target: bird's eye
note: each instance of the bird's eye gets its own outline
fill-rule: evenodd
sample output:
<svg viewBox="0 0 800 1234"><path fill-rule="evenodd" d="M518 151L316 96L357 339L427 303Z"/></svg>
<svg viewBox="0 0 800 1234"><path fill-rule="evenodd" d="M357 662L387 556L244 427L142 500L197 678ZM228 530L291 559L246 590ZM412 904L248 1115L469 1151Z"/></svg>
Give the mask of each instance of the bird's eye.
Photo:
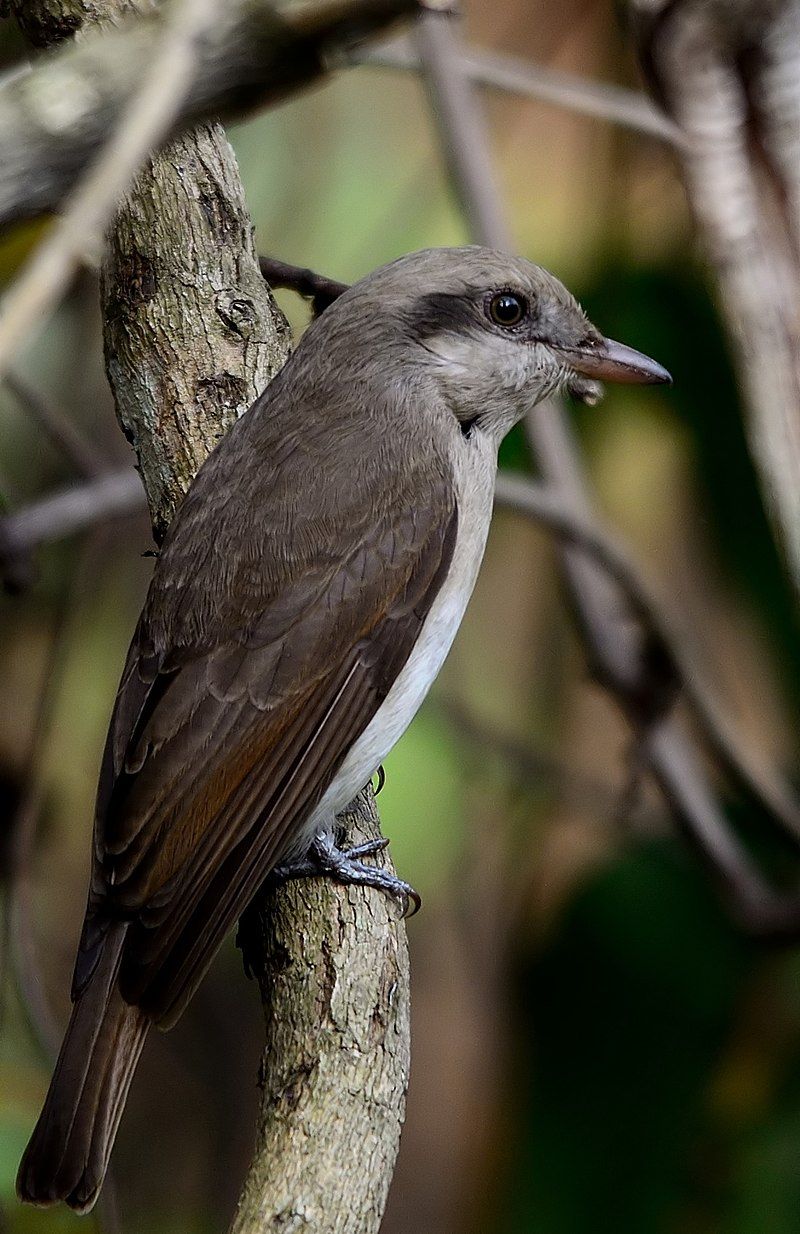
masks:
<svg viewBox="0 0 800 1234"><path fill-rule="evenodd" d="M497 325L508 328L518 325L526 315L527 305L523 297L511 292L502 292L494 295L488 302L488 314L491 320Z"/></svg>

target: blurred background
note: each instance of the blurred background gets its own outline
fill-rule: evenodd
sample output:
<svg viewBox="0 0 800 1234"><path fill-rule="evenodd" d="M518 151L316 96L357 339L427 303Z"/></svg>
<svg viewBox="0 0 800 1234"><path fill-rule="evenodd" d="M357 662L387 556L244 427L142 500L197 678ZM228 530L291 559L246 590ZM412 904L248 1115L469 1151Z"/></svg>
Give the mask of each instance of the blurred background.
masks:
<svg viewBox="0 0 800 1234"><path fill-rule="evenodd" d="M379 807L397 867L422 893L425 908L409 925L413 980L413 1063L407 1122L383 1230L388 1234L795 1234L800 1225L800 962L794 949L752 942L732 923L710 877L683 842L657 792L629 793L630 733L612 703L591 682L560 584L549 533L499 510L477 591L451 658L419 717L388 761ZM771 537L745 443L741 408L709 276L702 265L673 152L656 139L533 101L490 94L485 103L503 204L518 250L551 269L576 293L601 330L653 355L673 372L675 389L611 390L599 409L571 408L599 506L693 635L705 669L747 744L792 776L798 757L800 635L795 601ZM35 821L35 847L23 884L28 980L21 992L10 971L8 930L3 936L0 1038L0 1231L69 1234L81 1221L66 1212L22 1211L13 1197L13 1177L49 1078L48 1040L66 1023L69 976L84 903L95 778L119 672L151 572L149 523L141 512L37 552L34 585L0 599L0 870L10 866L13 829L21 818ZM404 251L469 239L448 184L424 88L410 72L362 67L231 130L261 251L349 282ZM201 1234L226 1228L249 1156L257 1106L256 1073L263 1040L260 1000L230 942L175 1032L150 1039L129 1100L112 1165L122 1228L140 1234ZM508 51L595 79L638 85L631 44L611 0L469 0L465 33L475 46ZM96 279L87 272L17 370L31 388L62 407L111 464L130 460L104 377ZM12 389L0 391L0 498L9 510L76 478ZM44 226L33 223L0 236L0 285L10 281ZM0 60L9 66L27 53L12 22L0 22ZM503 466L531 469L521 432L504 447ZM281 302L298 332L308 316L302 302L280 293ZM768 840L756 834L754 847L769 861Z"/></svg>

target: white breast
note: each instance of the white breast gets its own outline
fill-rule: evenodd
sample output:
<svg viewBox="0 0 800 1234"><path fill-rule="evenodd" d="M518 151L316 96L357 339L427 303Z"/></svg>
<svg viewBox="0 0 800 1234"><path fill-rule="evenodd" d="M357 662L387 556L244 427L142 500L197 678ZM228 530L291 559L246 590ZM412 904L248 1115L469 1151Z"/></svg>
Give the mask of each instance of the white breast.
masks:
<svg viewBox="0 0 800 1234"><path fill-rule="evenodd" d="M484 551L491 518L496 467L496 446L487 436L477 431L470 440L458 443L455 480L459 513L456 540L450 570L433 603L409 658L392 686L383 704L348 753L336 777L303 831L305 842L351 801L368 781L410 724L441 668L453 642L474 587Z"/></svg>

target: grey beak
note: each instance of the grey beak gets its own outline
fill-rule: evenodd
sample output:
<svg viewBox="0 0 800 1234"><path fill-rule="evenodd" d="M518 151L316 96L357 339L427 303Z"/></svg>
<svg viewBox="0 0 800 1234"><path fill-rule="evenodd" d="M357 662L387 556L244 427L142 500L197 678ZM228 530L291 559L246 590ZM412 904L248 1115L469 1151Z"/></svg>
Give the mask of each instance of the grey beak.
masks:
<svg viewBox="0 0 800 1234"><path fill-rule="evenodd" d="M596 343L591 343L579 348L564 348L551 345L551 350L579 373L601 380L629 384L672 384L671 375L665 368L649 357L625 345L610 339L601 339Z"/></svg>

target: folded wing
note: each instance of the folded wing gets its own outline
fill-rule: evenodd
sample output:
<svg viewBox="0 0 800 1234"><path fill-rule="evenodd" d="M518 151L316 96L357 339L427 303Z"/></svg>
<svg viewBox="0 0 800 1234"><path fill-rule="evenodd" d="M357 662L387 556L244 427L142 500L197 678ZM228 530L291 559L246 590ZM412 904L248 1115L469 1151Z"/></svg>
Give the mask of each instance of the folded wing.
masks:
<svg viewBox="0 0 800 1234"><path fill-rule="evenodd" d="M239 583L231 578L224 606L191 639L185 620L165 620L163 595L146 606L130 651L113 718L101 776L89 907L75 970L74 994L90 979L111 923L129 921L118 974L123 997L166 1026L179 1016L223 938L270 871L296 845L304 823L328 787L352 744L372 719L408 657L447 570L455 542L457 514L446 472L433 467L399 485L391 500L379 502L364 526L338 531L333 523L311 536L302 528L296 565L284 559L279 587L264 596L252 586L253 571L246 572L239 604L229 602ZM186 606L179 588L171 601L178 616ZM293 538L280 540L285 558Z"/></svg>

